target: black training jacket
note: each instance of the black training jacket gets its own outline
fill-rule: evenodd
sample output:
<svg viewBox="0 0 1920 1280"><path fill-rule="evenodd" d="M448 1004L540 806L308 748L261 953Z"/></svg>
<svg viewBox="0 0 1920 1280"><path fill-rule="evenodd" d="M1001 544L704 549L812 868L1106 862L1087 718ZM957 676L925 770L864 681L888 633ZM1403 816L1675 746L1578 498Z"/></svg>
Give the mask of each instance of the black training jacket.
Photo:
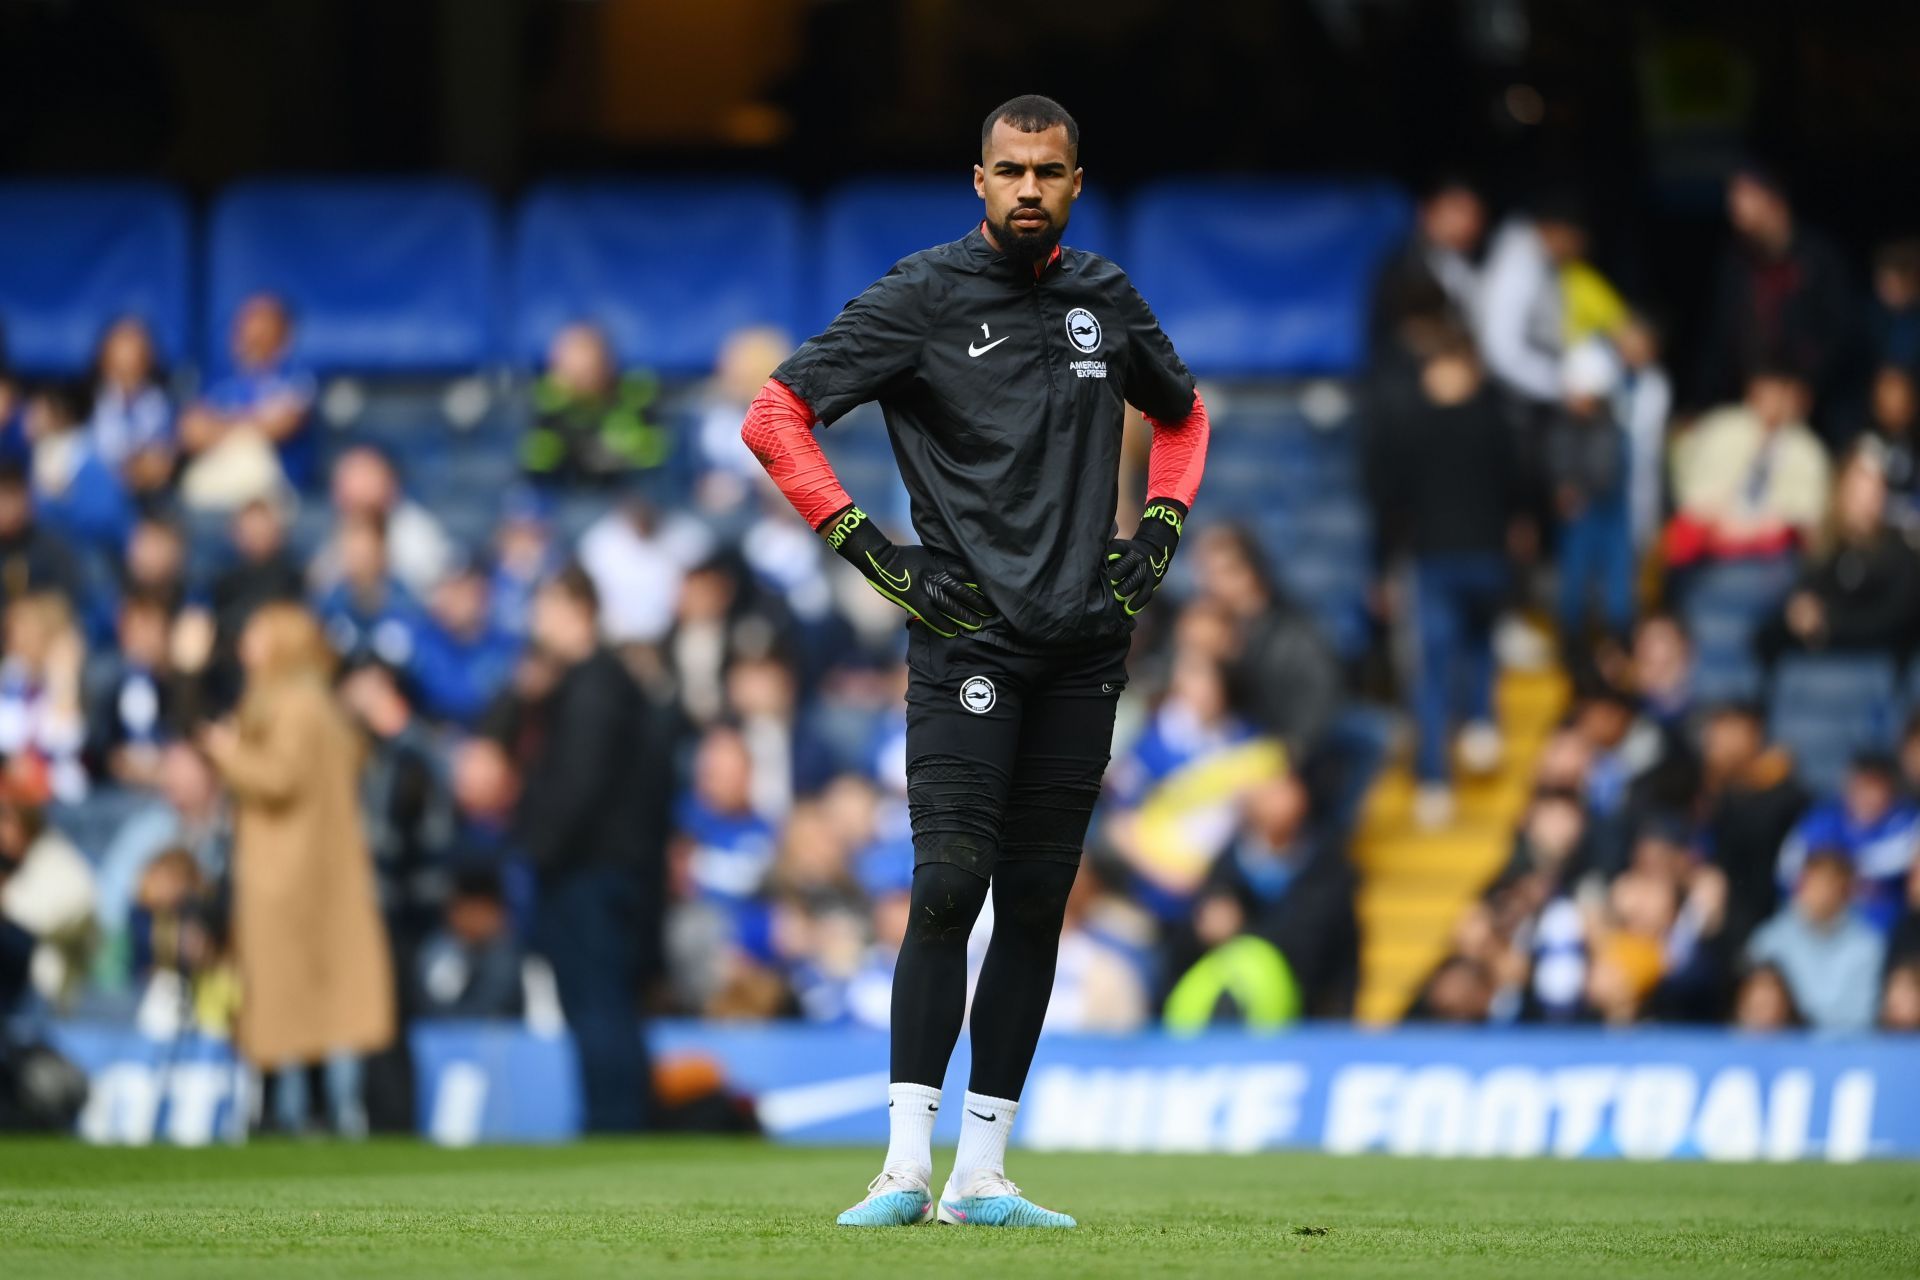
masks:
<svg viewBox="0 0 1920 1280"><path fill-rule="evenodd" d="M998 253L978 226L964 238L908 256L851 302L824 332L802 345L774 374L829 425L861 402L879 400L911 502L913 525L922 544L966 569L1001 615L980 636L1019 650L1069 648L1124 635L1132 626L1104 578L1105 546L1113 531L1124 406L1129 401L1152 418L1177 423L1193 409L1194 380L1121 268L1097 255L1064 247L1039 273Z"/></svg>

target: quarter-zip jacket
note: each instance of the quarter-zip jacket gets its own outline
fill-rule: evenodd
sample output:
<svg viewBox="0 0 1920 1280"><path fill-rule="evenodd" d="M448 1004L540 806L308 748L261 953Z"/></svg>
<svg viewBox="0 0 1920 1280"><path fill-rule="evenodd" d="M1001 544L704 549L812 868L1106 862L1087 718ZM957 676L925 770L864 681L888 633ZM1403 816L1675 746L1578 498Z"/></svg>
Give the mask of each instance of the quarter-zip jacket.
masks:
<svg viewBox="0 0 1920 1280"><path fill-rule="evenodd" d="M962 239L908 256L850 303L824 332L802 345L773 375L827 425L869 399L879 401L909 497L914 528L923 545L968 571L1000 615L979 637L1020 650L1070 648L1124 635L1132 626L1104 578L1106 543L1113 532L1124 407L1129 401L1155 421L1178 424L1195 408L1195 381L1122 269L1099 255L1063 247L1039 272L998 252L978 226Z"/></svg>

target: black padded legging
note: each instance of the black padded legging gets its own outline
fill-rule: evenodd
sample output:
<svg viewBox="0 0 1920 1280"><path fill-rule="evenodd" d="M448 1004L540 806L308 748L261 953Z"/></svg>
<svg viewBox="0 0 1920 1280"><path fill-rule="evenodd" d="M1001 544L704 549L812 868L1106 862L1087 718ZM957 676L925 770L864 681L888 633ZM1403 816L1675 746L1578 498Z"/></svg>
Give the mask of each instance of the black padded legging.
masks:
<svg viewBox="0 0 1920 1280"><path fill-rule="evenodd" d="M972 1064L969 1088L976 1093L1017 1101L1033 1058L1051 991L1063 917L1077 866L1051 860L1002 860L994 868L991 883L994 906L993 930L974 1002L971 1030ZM911 919L900 953L892 990L891 1080L940 1088L966 1011L966 942L989 891L989 881L952 863L927 862L916 868L911 899Z"/></svg>

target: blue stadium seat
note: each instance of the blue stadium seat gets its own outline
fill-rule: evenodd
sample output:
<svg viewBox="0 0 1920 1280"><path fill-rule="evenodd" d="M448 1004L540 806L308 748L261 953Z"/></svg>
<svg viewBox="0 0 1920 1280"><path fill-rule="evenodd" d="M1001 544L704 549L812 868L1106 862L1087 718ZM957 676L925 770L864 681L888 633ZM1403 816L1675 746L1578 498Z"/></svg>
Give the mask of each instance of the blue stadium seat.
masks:
<svg viewBox="0 0 1920 1280"><path fill-rule="evenodd" d="M963 177L932 179L870 179L847 184L829 195L821 212L820 265L810 318L810 333L825 327L845 304L907 255L965 236L982 218L982 204ZM1076 204L1064 240L1067 245L1118 258L1116 227L1109 203L1096 191L1085 190Z"/></svg>
<svg viewBox="0 0 1920 1280"><path fill-rule="evenodd" d="M208 311L205 341L209 367L226 370L229 322L246 297L262 290L288 298L297 316L296 361L319 372L438 373L478 368L498 359L501 308L497 224L486 196L461 182L428 180L256 181L233 186L215 203L208 230Z"/></svg>
<svg viewBox="0 0 1920 1280"><path fill-rule="evenodd" d="M71 376L89 369L101 333L115 318L131 314L143 318L153 331L162 362L172 366L189 358L189 329L192 306L190 223L186 206L176 193L158 185L134 182L0 184L0 338L10 363L27 374Z"/></svg>
<svg viewBox="0 0 1920 1280"><path fill-rule="evenodd" d="M802 216L793 195L767 183L668 182L549 185L534 190L520 206L513 248L512 279L515 301L510 344L515 361L538 365L554 333L569 322L590 318L605 327L622 362L672 376L706 374L728 334L746 326L769 325L801 337Z"/></svg>
<svg viewBox="0 0 1920 1280"><path fill-rule="evenodd" d="M1198 373L1220 375L1343 373L1355 369L1363 356L1365 312L1372 277L1383 254L1410 224L1407 200L1397 189L1383 183L1192 179L1155 184L1133 200L1126 230L1131 275L1188 363Z"/></svg>
<svg viewBox="0 0 1920 1280"><path fill-rule="evenodd" d="M1695 694L1705 701L1751 698L1761 691L1762 675L1752 644L1757 629L1777 610L1793 582L1797 567L1791 560L1774 561L1738 561L1706 566L1698 571L1682 603L1682 618L1695 647Z"/></svg>
<svg viewBox="0 0 1920 1280"><path fill-rule="evenodd" d="M1891 748L1899 730L1896 664L1890 657L1853 655L1792 655L1781 658L1774 675L1769 718L1771 736L1794 754L1802 780L1819 792L1829 793L1838 787L1852 753L1865 749Z"/></svg>

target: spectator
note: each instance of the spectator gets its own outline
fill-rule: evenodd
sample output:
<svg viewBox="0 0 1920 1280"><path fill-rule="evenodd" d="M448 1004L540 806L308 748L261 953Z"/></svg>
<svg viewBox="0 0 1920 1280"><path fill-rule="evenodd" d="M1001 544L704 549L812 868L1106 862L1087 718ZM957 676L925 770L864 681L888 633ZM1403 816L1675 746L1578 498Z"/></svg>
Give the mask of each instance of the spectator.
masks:
<svg viewBox="0 0 1920 1280"><path fill-rule="evenodd" d="M1134 876L1128 892L1164 923L1185 920L1212 864L1232 839L1246 794L1286 767L1284 749L1233 713L1223 668L1216 660L1197 652L1177 654L1167 694L1145 730L1111 771L1107 791L1120 808L1105 833Z"/></svg>
<svg viewBox="0 0 1920 1280"><path fill-rule="evenodd" d="M672 626L661 644L663 662L674 688L681 711L696 725L710 724L727 712L727 670L738 657L762 657L778 644L785 629L776 604L754 588L732 556L713 558L689 568L681 582Z"/></svg>
<svg viewBox="0 0 1920 1280"><path fill-rule="evenodd" d="M1585 257L1587 237L1582 215L1570 197L1555 195L1539 200L1530 214L1511 217L1496 231L1488 254L1476 323L1476 336L1490 372L1502 387L1525 404L1542 407L1557 405L1563 396L1562 373L1568 310L1560 279L1562 268Z"/></svg>
<svg viewBox="0 0 1920 1280"><path fill-rule="evenodd" d="M739 330L729 335L721 348L713 375L702 392L695 437L697 441L699 474L694 501L710 518L727 519L746 510L756 490L764 483L765 471L742 440L740 426L749 405L776 367L792 352L792 340L780 330L760 327Z"/></svg>
<svg viewBox="0 0 1920 1280"><path fill-rule="evenodd" d="M591 525L579 540L580 564L592 579L603 606L606 637L611 644L652 643L662 640L672 623L683 576L708 554L710 539L698 524L682 516L667 514L639 499L629 499Z"/></svg>
<svg viewBox="0 0 1920 1280"><path fill-rule="evenodd" d="M1628 499L1634 549L1643 553L1657 539L1665 509L1666 433L1673 400L1671 381L1661 365L1661 339L1657 328L1645 314L1633 312L1613 337L1621 374L1612 396L1612 411L1627 433L1629 466Z"/></svg>
<svg viewBox="0 0 1920 1280"><path fill-rule="evenodd" d="M1566 392L1562 408L1549 420L1545 445L1546 469L1561 524L1559 558L1559 623L1562 643L1580 666L1589 652L1583 640L1596 616L1609 640L1624 645L1634 614L1634 559L1629 507L1630 463L1628 437L1613 415L1609 400L1619 378L1614 359L1605 346L1591 341L1570 351L1563 376ZM1589 593L1599 596L1597 609L1590 609Z"/></svg>
<svg viewBox="0 0 1920 1280"><path fill-rule="evenodd" d="M1645 714L1669 733L1686 728L1694 710L1692 643L1680 621L1671 613L1654 612L1644 615L1637 625L1620 683L1633 690Z"/></svg>
<svg viewBox="0 0 1920 1280"><path fill-rule="evenodd" d="M1245 931L1261 937L1280 951L1300 988L1306 1017L1350 1017L1359 973L1359 928L1354 910L1355 878L1341 851L1321 847L1310 830L1307 790L1295 776L1282 773L1249 790L1241 803L1242 831L1210 869L1193 912L1193 931L1200 948L1210 949Z"/></svg>
<svg viewBox="0 0 1920 1280"><path fill-rule="evenodd" d="M541 481L612 482L630 474L659 468L667 459L670 441L666 431L648 419L658 394L658 382L649 374L620 374L608 337L594 324L576 323L561 329L550 343L546 368L533 391L535 420L521 447L522 468Z"/></svg>
<svg viewBox="0 0 1920 1280"><path fill-rule="evenodd" d="M141 879L148 865L169 850L186 850L209 882L226 871L231 834L224 799L212 766L196 747L176 740L161 749L156 796L124 819L108 842L99 862L97 916L107 949L108 967L120 977L127 976L127 932Z"/></svg>
<svg viewBox="0 0 1920 1280"><path fill-rule="evenodd" d="M64 802L78 802L88 794L88 778L83 756L86 738L83 686L85 645L65 599L50 592L18 598L5 608L5 654L0 660L0 757L9 761L30 760L44 771L53 797Z"/></svg>
<svg viewBox="0 0 1920 1280"><path fill-rule="evenodd" d="M534 487L520 483L509 489L502 499L500 518L494 534L490 592L494 625L499 631L522 640L528 632L533 597L539 585L562 567L561 551L553 534L548 500Z"/></svg>
<svg viewBox="0 0 1920 1280"><path fill-rule="evenodd" d="M29 397L24 416L24 431L32 451L31 464L35 506L47 527L77 547L108 556L117 556L129 533L134 513L116 470L95 452L72 394L61 388L46 388Z"/></svg>
<svg viewBox="0 0 1920 1280"><path fill-rule="evenodd" d="M695 756L691 788L679 804L675 820L676 838L675 866L682 868L685 882L694 897L720 907L731 920L735 937L751 950L761 949L756 935L766 926L757 901L775 859L777 831L770 819L754 808L752 754L738 729L721 724L706 731Z"/></svg>
<svg viewBox="0 0 1920 1280"><path fill-rule="evenodd" d="M393 577L416 598L425 598L456 565L455 549L437 519L428 510L404 494L391 461L371 446L358 446L343 453L334 465L331 483L331 500L337 523L358 519L373 519L385 530ZM312 580L323 589L335 585L344 573L336 546L322 552L312 568Z"/></svg>
<svg viewBox="0 0 1920 1280"><path fill-rule="evenodd" d="M430 596L430 613L418 629L411 672L418 685L422 709L430 717L466 725L475 724L498 690L507 684L522 647L520 641L500 628L490 598L490 580L479 566L470 564L454 571L440 582Z"/></svg>
<svg viewBox="0 0 1920 1280"><path fill-rule="evenodd" d="M1839 796L1813 806L1781 848L1776 877L1783 891L1796 884L1807 861L1818 851L1848 860L1851 884L1857 895L1855 904L1863 921L1884 935L1892 929L1906 904L1909 875L1920 852L1920 803L1901 794L1899 766L1891 756L1876 752L1862 752L1853 759Z"/></svg>
<svg viewBox="0 0 1920 1280"><path fill-rule="evenodd" d="M1446 958L1429 978L1406 1015L1406 1022L1475 1025L1486 1023L1492 1013L1495 990L1493 977L1482 963L1457 954Z"/></svg>
<svg viewBox="0 0 1920 1280"><path fill-rule="evenodd" d="M277 604L261 608L248 623L239 647L247 684L237 718L204 728L201 743L232 794L235 808L233 932L244 1002L237 1041L242 1053L257 1069L276 1072L276 1115L284 1131L302 1132L308 1119L307 1067L323 1061L329 1122L339 1137L364 1137L368 1124L362 1092L363 1057L385 1048L394 1037L393 981L387 939L380 922L373 864L362 835L357 776L362 752L356 732L326 683L331 660L318 620L297 605Z"/></svg>
<svg viewBox="0 0 1920 1280"><path fill-rule="evenodd" d="M1452 815L1447 739L1456 721L1464 722L1460 740L1462 762L1475 772L1494 768L1503 749L1492 712L1493 624L1505 602L1510 579L1506 552L1522 489L1512 438L1487 388L1472 349L1457 339L1428 358L1421 372L1422 398L1418 409L1385 428L1376 465L1379 510L1400 515L1387 531L1402 540L1413 558L1414 620L1418 651L1414 706L1417 731L1415 771L1420 786L1414 813L1422 826L1442 826Z"/></svg>
<svg viewBox="0 0 1920 1280"><path fill-rule="evenodd" d="M287 546L286 516L275 502L258 500L239 508L230 524L230 541L236 558L212 583L211 602L223 647L231 649L253 612L267 604L301 601L305 594L305 579L298 562Z"/></svg>
<svg viewBox="0 0 1920 1280"><path fill-rule="evenodd" d="M1884 1031L1910 1034L1920 1031L1920 963L1910 961L1893 966L1887 975L1878 1016L1878 1027Z"/></svg>
<svg viewBox="0 0 1920 1280"><path fill-rule="evenodd" d="M1902 534L1886 525L1887 486L1881 462L1872 451L1858 449L1839 470L1828 527L1781 613L1758 638L1759 653L1769 659L1786 650L1890 654L1905 659L1920 638L1920 557Z"/></svg>
<svg viewBox="0 0 1920 1280"><path fill-rule="evenodd" d="M421 946L414 971L415 1010L424 1017L487 1019L517 1018L523 1013L522 951L512 932L500 878L493 872L470 871L457 878L446 904L443 926Z"/></svg>
<svg viewBox="0 0 1920 1280"><path fill-rule="evenodd" d="M1830 477L1826 451L1803 420L1808 406L1807 384L1794 372L1778 367L1760 370L1748 382L1745 402L1708 413L1674 449L1672 477L1678 512L1667 530L1665 551L1669 566L1686 567L1703 560L1786 557L1815 537L1827 511Z"/></svg>
<svg viewBox="0 0 1920 1280"><path fill-rule="evenodd" d="M1912 369L1886 364L1876 371L1869 401L1869 418L1859 444L1877 454L1884 471L1897 521L1908 529L1920 522L1920 394L1916 390L1916 374Z"/></svg>
<svg viewBox="0 0 1920 1280"><path fill-rule="evenodd" d="M1728 882L1728 916L1722 935L1735 955L1756 927L1774 913L1780 896L1776 881L1778 853L1808 805L1807 795L1795 778L1792 758L1782 749L1767 742L1763 715L1756 707L1726 703L1707 712L1701 734L1702 785L1694 808L1698 816L1698 839L1705 857L1725 874Z"/></svg>
<svg viewBox="0 0 1920 1280"><path fill-rule="evenodd" d="M641 987L658 944L661 879L657 857L647 835L663 816L650 810L641 757L647 715L639 690L621 663L600 643L599 601L591 578L573 566L542 588L534 603L534 642L560 672L557 684L535 713L540 723L538 743L520 762L525 782L515 829L540 878L532 944L552 966L561 1003L580 1053L588 1131L631 1131L644 1123L649 1085L640 1017Z"/></svg>
<svg viewBox="0 0 1920 1280"><path fill-rule="evenodd" d="M371 747L360 781L361 813L375 867L389 935L403 971L410 970L413 949L438 918L445 896L443 860L453 840L454 817L450 793L439 771L435 742L418 716L397 672L377 662L367 662L351 670L339 686L342 702L364 732Z"/></svg>
<svg viewBox="0 0 1920 1280"><path fill-rule="evenodd" d="M1480 192L1464 177L1446 176L1429 186L1418 202L1413 231L1387 258L1374 284L1369 319L1370 344L1376 369L1386 360L1400 360L1420 348L1430 333L1441 328L1468 329L1478 309L1481 280L1477 258L1486 229L1487 210Z"/></svg>
<svg viewBox="0 0 1920 1280"><path fill-rule="evenodd" d="M1196 582L1201 600L1225 611L1235 632L1226 673L1240 708L1259 729L1283 742L1296 761L1305 762L1321 746L1340 713L1345 684L1338 660L1316 620L1307 610L1284 596L1256 539L1242 526L1213 525L1197 535Z"/></svg>
<svg viewBox="0 0 1920 1280"><path fill-rule="evenodd" d="M1507 866L1460 921L1453 938L1453 954L1474 966L1475 973L1455 976L1449 996L1456 1004L1475 992L1467 978L1483 977L1488 985L1483 1016L1502 1023L1516 1021L1531 1000L1554 1009L1575 1002L1583 971L1560 958L1537 964L1532 954L1542 918L1552 904L1566 905L1591 870L1593 854L1589 846L1586 812L1577 793L1564 787L1546 786L1535 792L1523 816Z"/></svg>
<svg viewBox="0 0 1920 1280"><path fill-rule="evenodd" d="M17 466L0 463L0 607L27 592L51 591L61 596L77 607L84 599L79 568L66 542L37 523L33 499L25 472Z"/></svg>
<svg viewBox="0 0 1920 1280"><path fill-rule="evenodd" d="M94 876L84 857L68 838L46 821L45 806L49 798L44 779L32 768L10 763L0 788L0 1019L13 1012L29 989L59 1008L75 993L87 970L94 939Z"/></svg>
<svg viewBox="0 0 1920 1280"><path fill-rule="evenodd" d="M1727 210L1734 237L1721 255L1693 388L1693 403L1704 406L1727 401L1739 393L1744 379L1758 367L1785 362L1803 373L1815 401L1822 404L1842 390L1842 380L1854 373L1860 306L1841 254L1828 240L1799 221L1780 176L1759 165L1747 165L1732 175L1727 187Z"/></svg>
<svg viewBox="0 0 1920 1280"><path fill-rule="evenodd" d="M178 720L189 698L183 698L173 671L170 645L172 620L162 602L146 595L130 595L121 602L117 630L117 646L101 655L87 677L87 757L94 775L130 787L151 788L159 784L163 746L183 728Z"/></svg>
<svg viewBox="0 0 1920 1280"><path fill-rule="evenodd" d="M814 795L831 779L833 763L827 749L799 718L799 693L792 668L773 652L740 655L726 670L726 703L752 758L752 791L755 811L776 820L787 814L797 796Z"/></svg>
<svg viewBox="0 0 1920 1280"><path fill-rule="evenodd" d="M129 316L113 322L101 340L96 357L94 400L86 434L96 456L118 475L125 489L144 504L159 498L171 485L177 460L173 406L160 377L152 335L144 320Z"/></svg>
<svg viewBox="0 0 1920 1280"><path fill-rule="evenodd" d="M1800 865L1791 903L1755 933L1747 951L1754 962L1778 967L1798 1008L1812 1027L1824 1030L1853 1031L1869 1029L1874 1019L1885 943L1880 934L1856 916L1849 905L1853 895L1854 864L1844 852L1822 849L1814 852Z"/></svg>
<svg viewBox="0 0 1920 1280"><path fill-rule="evenodd" d="M1644 1005L1668 970L1670 941L1681 912L1677 886L1669 879L1635 866L1620 874L1609 886L1602 906L1591 912L1587 928L1588 961L1584 991L1584 1007L1609 1025L1626 1025L1638 1020Z"/></svg>
<svg viewBox="0 0 1920 1280"><path fill-rule="evenodd" d="M1883 244L1873 257L1873 300L1868 321L1873 356L1881 365L1920 370L1920 238L1907 238Z"/></svg>
<svg viewBox="0 0 1920 1280"><path fill-rule="evenodd" d="M205 397L182 414L179 426L181 444L190 461L182 478L182 501L196 509L230 511L255 500L276 498L286 483L305 491L317 478L317 445L310 419L317 386L311 374L297 368L292 359L293 321L285 303L271 294L257 294L244 301L234 316L231 343L233 372L212 384Z"/></svg>
<svg viewBox="0 0 1920 1280"><path fill-rule="evenodd" d="M390 572L385 528L375 516L350 516L341 523L335 538L335 551L340 569L340 579L316 599L315 607L335 651L348 663L373 658L401 669L413 662L423 618L419 606Z"/></svg>
<svg viewBox="0 0 1920 1280"><path fill-rule="evenodd" d="M163 604L171 612L176 614L191 603L194 593L189 582L190 558L185 534L178 524L161 517L149 515L140 518L134 525L127 542L120 586L125 593L145 595Z"/></svg>
<svg viewBox="0 0 1920 1280"><path fill-rule="evenodd" d="M1805 1023L1786 979L1778 966L1763 962L1751 968L1739 984L1734 1006L1734 1026L1745 1032L1775 1032L1803 1027Z"/></svg>

